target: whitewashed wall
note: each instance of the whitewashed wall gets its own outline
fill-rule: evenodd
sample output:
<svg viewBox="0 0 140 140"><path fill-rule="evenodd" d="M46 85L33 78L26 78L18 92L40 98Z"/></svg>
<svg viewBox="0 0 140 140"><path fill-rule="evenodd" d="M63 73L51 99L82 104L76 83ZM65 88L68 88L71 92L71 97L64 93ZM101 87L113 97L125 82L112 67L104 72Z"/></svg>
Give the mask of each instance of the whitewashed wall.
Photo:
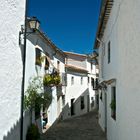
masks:
<svg viewBox="0 0 140 140"><path fill-rule="evenodd" d="M60 54L60 53L55 51L55 49L50 46L40 35L33 34L28 36L27 45L26 62L26 76L25 89L27 89L29 80L30 78L38 75L43 77L45 73L44 67L45 65L45 61L43 62L41 67L35 65L35 48L39 48L42 52L41 51L41 56L45 56L46 52L48 54L51 62L50 67L51 68L53 69L54 67L57 68L57 61L61 62L60 63L60 74L65 72L64 61L65 61L65 57ZM51 104L48 109L48 125L51 125L56 121L60 114L62 110L62 103L61 97L58 101L57 98L57 92L56 87L52 87L52 93L53 99ZM63 86L62 91L63 93L63 95L65 91ZM60 103L60 108L58 108L58 103Z"/></svg>
<svg viewBox="0 0 140 140"><path fill-rule="evenodd" d="M48 111L48 125L50 126L56 121L58 116L57 111L57 94L56 87L53 87L52 90L52 95L53 99L51 105L49 107L47 113Z"/></svg>
<svg viewBox="0 0 140 140"><path fill-rule="evenodd" d="M140 100L140 90L139 86L140 82L139 77L140 68L139 64L140 54L139 56L140 48L139 46L140 42L140 27L139 29L140 21L139 15L140 9L140 0L116 0L113 7L110 18L107 25L104 36L103 40L105 43L106 49L105 47L106 53L104 57L104 62L103 68L104 80L108 80L112 78L116 78L116 100L117 102L116 107L117 111L116 122L111 117L111 110L109 106L111 101L110 86L108 86L107 97L107 134L108 140L138 140L140 136L139 131L140 133L140 120L139 116L140 104L139 106ZM107 44L110 39L111 43L111 63L107 65ZM99 52L101 55L101 46ZM100 125L103 127L103 123Z"/></svg>
<svg viewBox="0 0 140 140"><path fill-rule="evenodd" d="M93 65L91 70L91 65L90 61L88 61L86 57L81 56L73 54L71 54L67 53L67 62L66 60L67 65L71 65L80 68L82 68L88 71L88 73L84 73L73 71L68 69L66 70L67 76L67 82L65 98L66 102L65 106L63 109L63 119L66 119L70 117L82 115L82 114L86 113L91 110L94 109L95 105L94 107L91 107L91 103L92 103L94 99L94 103L95 101L95 92L93 89L91 82L91 78L95 78L96 77L95 72L95 66ZM75 114L71 116L71 99L75 98L74 103L74 112ZM84 96L84 109L81 109L81 96ZM74 83L72 86L71 82L71 78L74 77ZM83 82L81 85L81 76L83 78ZM88 76L89 78L89 84L88 81ZM88 97L89 99L89 104L88 101ZM89 98L88 96L89 94Z"/></svg>
<svg viewBox="0 0 140 140"><path fill-rule="evenodd" d="M89 90L90 100L90 110L92 110L96 108L97 106L95 92L97 91L93 90L92 81L91 79L94 78L94 81L97 77L96 76L96 68L95 64L92 63L92 67L91 64L91 60L90 59L88 60L87 58L86 63L86 68L88 71L87 79L89 76L88 90ZM94 102L94 106L93 107L91 106L92 102Z"/></svg>
<svg viewBox="0 0 140 140"><path fill-rule="evenodd" d="M0 72L0 115L1 113L0 120L0 139L9 140L13 139L17 140L21 139L19 138L20 132L20 115L21 97L21 93L22 73L22 55L21 49L18 43L19 37L20 26L24 24L25 6L25 0L0 0L0 34L1 32L0 39L0 65L1 63Z"/></svg>
<svg viewBox="0 0 140 140"><path fill-rule="evenodd" d="M99 123L103 131L105 131L105 128L106 128L106 124L105 124L106 118L105 118L105 92L103 90L102 91L101 90L99 91L99 111L98 111L98 114L99 114ZM101 96L102 96L102 99L101 99ZM101 93L102 92L102 93ZM102 94L102 95L101 94Z"/></svg>
<svg viewBox="0 0 140 140"><path fill-rule="evenodd" d="M67 80L66 95L66 107L63 113L64 113L63 118L66 118L71 117L71 113L70 109L71 105L71 99L74 98L75 98L75 115L80 115L87 112L87 103L86 96L84 100L85 100L85 107L82 111L80 108L80 101L81 97L80 99L81 96L85 96L89 94L88 89L87 80L87 76L86 76L82 74L77 73L77 74L73 72L74 73L67 73ZM72 86L71 83L71 77L74 77L74 83ZM81 86L81 77L83 77L83 83Z"/></svg>

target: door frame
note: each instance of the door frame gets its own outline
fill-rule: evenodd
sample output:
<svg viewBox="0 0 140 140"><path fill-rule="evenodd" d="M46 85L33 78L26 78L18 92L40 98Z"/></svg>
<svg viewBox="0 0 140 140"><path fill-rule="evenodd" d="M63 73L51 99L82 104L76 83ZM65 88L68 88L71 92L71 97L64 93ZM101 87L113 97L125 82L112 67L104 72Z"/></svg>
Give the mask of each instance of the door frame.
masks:
<svg viewBox="0 0 140 140"><path fill-rule="evenodd" d="M71 116L75 115L74 104L74 102L75 98L72 98L71 101Z"/></svg>

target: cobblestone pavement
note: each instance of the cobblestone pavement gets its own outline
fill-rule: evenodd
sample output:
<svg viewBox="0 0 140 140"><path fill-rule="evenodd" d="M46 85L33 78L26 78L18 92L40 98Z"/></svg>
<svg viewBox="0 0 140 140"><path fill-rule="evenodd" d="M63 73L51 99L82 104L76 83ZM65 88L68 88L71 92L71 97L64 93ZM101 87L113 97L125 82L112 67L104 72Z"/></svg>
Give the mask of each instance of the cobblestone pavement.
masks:
<svg viewBox="0 0 140 140"><path fill-rule="evenodd" d="M46 133L42 135L42 139L40 140L106 140L105 135L102 131L99 125L98 124L96 116L96 112L95 111L78 117L76 117L66 120L60 122L55 125L52 126Z"/></svg>

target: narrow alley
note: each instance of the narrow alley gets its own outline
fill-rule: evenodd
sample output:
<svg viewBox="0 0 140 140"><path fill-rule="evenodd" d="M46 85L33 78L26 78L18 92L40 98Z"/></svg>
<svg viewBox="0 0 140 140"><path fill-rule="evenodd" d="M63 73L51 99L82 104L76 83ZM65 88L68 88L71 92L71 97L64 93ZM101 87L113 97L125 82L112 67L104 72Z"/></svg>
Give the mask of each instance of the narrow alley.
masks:
<svg viewBox="0 0 140 140"><path fill-rule="evenodd" d="M106 140L105 135L102 131L98 123L97 114L94 110L94 113L93 111L89 113L81 116L76 117L66 120L63 121L58 123L59 124L54 125L44 134L43 135L41 140Z"/></svg>

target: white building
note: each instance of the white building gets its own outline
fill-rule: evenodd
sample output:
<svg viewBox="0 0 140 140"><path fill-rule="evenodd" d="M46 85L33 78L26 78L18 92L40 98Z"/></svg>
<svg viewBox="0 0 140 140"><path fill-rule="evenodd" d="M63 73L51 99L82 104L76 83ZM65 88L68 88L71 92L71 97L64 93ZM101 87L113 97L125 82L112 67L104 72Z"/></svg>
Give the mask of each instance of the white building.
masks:
<svg viewBox="0 0 140 140"><path fill-rule="evenodd" d="M105 0L102 2L98 28L97 35L97 39L95 43L95 48L99 50L99 78L100 88L99 93L100 91L99 99L100 97L99 110L99 123L104 131L106 131L108 140L139 140L140 134L140 116L139 118L140 112L140 80L139 76L140 68L139 64L140 54L139 55L140 49L139 45L140 43L140 27L139 29L140 21L139 15L140 11L140 0Z"/></svg>
<svg viewBox="0 0 140 140"><path fill-rule="evenodd" d="M60 73L61 79L61 85L57 86L50 87L44 89L47 89L48 93L52 94L52 102L48 109L47 110L48 120L48 124L49 126L53 124L59 117L60 114L62 110L62 96L65 92L64 78L65 74L65 54L51 42L51 41L41 30L37 30L35 33L31 34L28 35L27 40L26 60L26 68L25 87L25 92L28 87L29 81L29 79L32 77L41 76L42 78L45 74L49 74L56 70ZM42 62L38 64L37 59L42 57L43 58L44 57L45 58ZM40 118L36 120L39 127L39 124L41 124L40 119ZM30 30L28 27L28 31L30 32Z"/></svg>
<svg viewBox="0 0 140 140"><path fill-rule="evenodd" d="M22 71L23 67L22 56L22 48L20 48L19 43L19 32L21 28L21 25L24 25L25 15L25 0L0 0L0 34L1 32L0 39L0 66L1 64L0 71L0 123L0 140L19 140L20 138L20 124L21 102L21 92L22 78L23 74Z"/></svg>
<svg viewBox="0 0 140 140"><path fill-rule="evenodd" d="M63 114L62 112L63 119L65 119L73 116L77 116L88 112L96 107L95 98L95 90L93 90L93 86L92 84L96 79L95 65L93 63L91 58L86 56L87 55L78 54L69 52L65 52L66 56L66 65L65 65L67 80L66 92L65 97L65 105L63 109Z"/></svg>

